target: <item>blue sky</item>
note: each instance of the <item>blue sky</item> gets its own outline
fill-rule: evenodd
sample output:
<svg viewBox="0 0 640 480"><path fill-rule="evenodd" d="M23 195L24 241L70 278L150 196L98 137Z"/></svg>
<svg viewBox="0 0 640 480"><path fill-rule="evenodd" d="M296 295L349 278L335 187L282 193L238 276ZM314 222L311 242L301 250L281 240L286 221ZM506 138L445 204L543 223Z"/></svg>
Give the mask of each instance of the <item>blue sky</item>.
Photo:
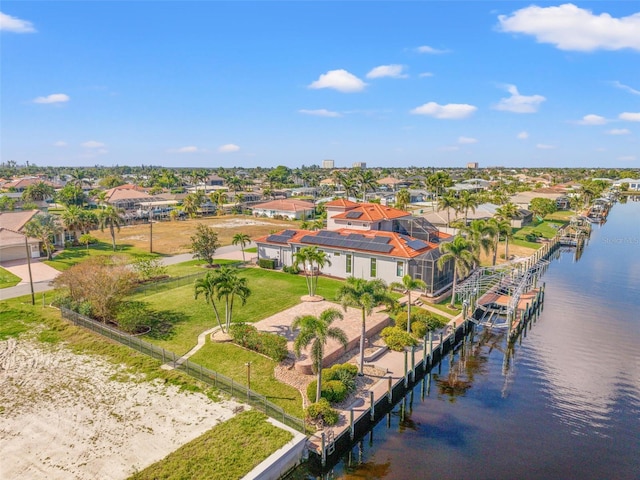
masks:
<svg viewBox="0 0 640 480"><path fill-rule="evenodd" d="M223 2L117 1L57 2L3 1L0 20L1 160L42 165L157 165L183 167L253 167L319 165L323 159L334 159L337 167L365 161L369 166L463 166L475 160L481 165L578 167L591 166L639 167L640 156L640 1L559 3L502 1L348 2Z"/></svg>

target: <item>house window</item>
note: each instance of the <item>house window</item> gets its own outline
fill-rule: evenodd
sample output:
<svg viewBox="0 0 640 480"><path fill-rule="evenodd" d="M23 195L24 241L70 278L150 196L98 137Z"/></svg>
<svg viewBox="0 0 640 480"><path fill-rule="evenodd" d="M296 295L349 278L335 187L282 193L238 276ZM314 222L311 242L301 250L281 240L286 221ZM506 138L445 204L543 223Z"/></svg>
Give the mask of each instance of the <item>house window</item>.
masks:
<svg viewBox="0 0 640 480"><path fill-rule="evenodd" d="M346 254L346 273L348 274L352 273L353 262L352 255L353 254Z"/></svg>
<svg viewBox="0 0 640 480"><path fill-rule="evenodd" d="M376 258L371 258L370 269L370 276L372 277L376 277L377 273L377 262Z"/></svg>
<svg viewBox="0 0 640 480"><path fill-rule="evenodd" d="M341 254L340 252L335 252L333 253L334 257L338 257L342 255Z"/></svg>
<svg viewBox="0 0 640 480"><path fill-rule="evenodd" d="M396 275L399 277L403 277L404 275L404 262L398 260L396 270L397 270Z"/></svg>

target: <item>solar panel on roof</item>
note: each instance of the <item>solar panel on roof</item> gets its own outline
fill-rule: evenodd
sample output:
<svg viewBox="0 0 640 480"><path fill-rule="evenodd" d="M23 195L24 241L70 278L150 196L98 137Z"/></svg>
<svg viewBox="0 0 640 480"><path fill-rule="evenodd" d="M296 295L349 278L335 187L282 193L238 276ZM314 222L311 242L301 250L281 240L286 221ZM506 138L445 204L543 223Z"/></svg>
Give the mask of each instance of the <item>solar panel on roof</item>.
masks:
<svg viewBox="0 0 640 480"><path fill-rule="evenodd" d="M373 237L371 241L375 243L386 244L388 244L390 240L390 238L388 237L376 236L374 237Z"/></svg>
<svg viewBox="0 0 640 480"><path fill-rule="evenodd" d="M355 240L361 240L365 238L363 234L349 234L347 238Z"/></svg>
<svg viewBox="0 0 640 480"><path fill-rule="evenodd" d="M420 250L428 247L428 244L427 244L421 240L416 240L418 239L407 242L407 246L415 250Z"/></svg>
<svg viewBox="0 0 640 480"><path fill-rule="evenodd" d="M355 219L359 218L362 216L362 212L356 211L351 211L346 214L346 218Z"/></svg>
<svg viewBox="0 0 640 480"><path fill-rule="evenodd" d="M269 242L282 243L287 243L290 238L291 237L280 235L271 235L267 237L267 241Z"/></svg>
<svg viewBox="0 0 640 480"><path fill-rule="evenodd" d="M284 230L280 235L288 237L291 237L295 235L296 233L296 231L294 230Z"/></svg>

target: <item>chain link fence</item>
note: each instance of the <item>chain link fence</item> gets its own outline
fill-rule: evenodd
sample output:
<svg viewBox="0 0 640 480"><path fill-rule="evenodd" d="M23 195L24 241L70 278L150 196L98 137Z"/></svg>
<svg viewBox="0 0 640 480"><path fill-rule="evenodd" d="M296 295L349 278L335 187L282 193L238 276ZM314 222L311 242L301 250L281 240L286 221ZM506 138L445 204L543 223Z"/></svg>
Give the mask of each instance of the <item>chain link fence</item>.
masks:
<svg viewBox="0 0 640 480"><path fill-rule="evenodd" d="M304 420L285 412L283 408L270 402L267 397L254 391L226 376L188 360L183 361L174 353L147 342L138 337L127 334L115 328L63 307L60 309L62 317L79 326L83 327L154 358L164 363L168 363L172 366L205 383L227 393L233 397L250 405L254 408L298 431L306 434L306 426Z"/></svg>

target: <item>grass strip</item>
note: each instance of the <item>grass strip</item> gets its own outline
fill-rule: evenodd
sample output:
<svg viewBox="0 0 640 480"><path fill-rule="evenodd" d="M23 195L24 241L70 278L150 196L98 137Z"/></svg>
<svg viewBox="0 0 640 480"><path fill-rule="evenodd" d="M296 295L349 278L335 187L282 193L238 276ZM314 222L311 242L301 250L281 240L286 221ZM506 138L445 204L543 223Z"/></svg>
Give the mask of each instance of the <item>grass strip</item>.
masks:
<svg viewBox="0 0 640 480"><path fill-rule="evenodd" d="M0 289L12 287L18 284L21 280L21 278L13 274L0 266Z"/></svg>
<svg viewBox="0 0 640 480"><path fill-rule="evenodd" d="M254 411L246 411L225 422L220 424L196 439L184 445L160 461L131 476L130 480L156 479L173 480L191 479L224 480L241 479L260 463L292 439L293 434L272 425L264 414Z"/></svg>

